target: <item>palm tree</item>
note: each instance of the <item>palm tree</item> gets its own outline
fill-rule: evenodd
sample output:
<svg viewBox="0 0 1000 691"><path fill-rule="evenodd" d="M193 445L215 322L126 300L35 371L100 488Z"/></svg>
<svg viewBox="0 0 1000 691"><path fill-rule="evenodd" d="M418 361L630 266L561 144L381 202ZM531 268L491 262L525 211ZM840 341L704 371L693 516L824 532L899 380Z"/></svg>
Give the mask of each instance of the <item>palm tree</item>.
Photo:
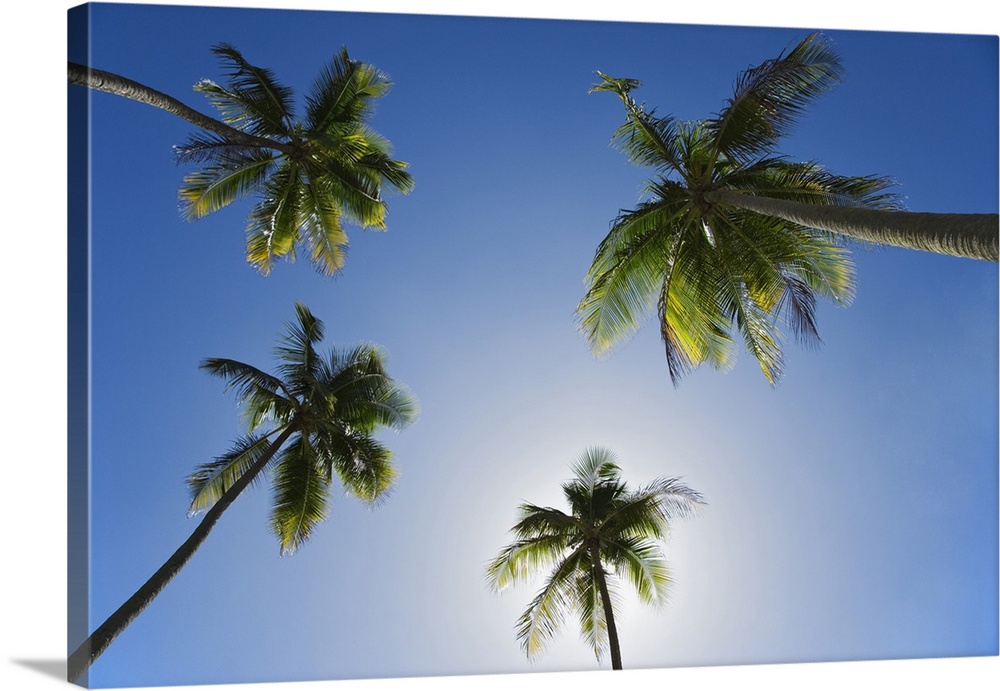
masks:
<svg viewBox="0 0 1000 691"><path fill-rule="evenodd" d="M287 335L276 350L279 363L276 376L239 361L220 358L207 359L201 365L208 373L224 378L237 393L248 417L249 433L222 456L197 468L187 481L192 491L191 515L204 512L204 517L188 539L143 586L89 636L69 658L69 681L77 680L132 620L142 612L196 552L222 514L248 486L260 480L265 469L270 469L274 497L270 525L278 538L281 554L290 554L310 536L315 526L329 514L329 489L336 477L348 493L372 504L384 497L396 478L391 451L372 436L382 427L401 429L416 419L417 402L406 388L386 375L382 350L368 343L343 351L334 350L324 359L315 348L323 336L323 325L306 307L296 304L297 323L287 325Z"/></svg>
<svg viewBox="0 0 1000 691"><path fill-rule="evenodd" d="M658 543L666 537L669 518L691 515L704 501L701 495L674 478L660 478L632 492L621 479L615 453L599 447L586 450L573 467L575 477L561 486L571 512L525 503L519 507L519 518L512 530L518 540L503 548L487 569L488 583L498 591L551 568L549 578L517 622L517 637L529 658L538 653L556 631L572 608L578 611L583 636L593 648L599 661L609 647L613 669L623 669L613 608L619 578L631 583L643 603L664 604L671 576Z"/></svg>
<svg viewBox="0 0 1000 691"><path fill-rule="evenodd" d="M886 191L892 181L883 177L846 177L830 174L815 162L793 163L773 151L810 101L832 88L843 75L839 58L830 43L813 33L784 54L739 75L733 96L716 117L698 121L679 121L670 116L660 117L634 101L630 93L641 84L635 79L614 78L598 72L601 81L590 90L616 92L625 106L626 120L611 140L636 164L653 168L658 176L647 183L648 198L632 210L622 211L598 248L586 278L587 291L578 308L579 324L594 352L603 355L634 332L655 304L671 378L675 385L684 373L706 362L721 370L732 365L735 333L739 334L772 385L782 371L781 325L788 325L804 343L818 343L815 316L816 296L848 305L854 290L854 272L844 238L997 261L998 215L929 214L902 212L895 196Z"/></svg>
<svg viewBox="0 0 1000 691"><path fill-rule="evenodd" d="M194 85L220 112L222 121L203 115L175 99L128 78L69 62L68 82L150 104L178 116L205 130L175 148L179 162L204 164L203 168L185 176L180 192L183 217L192 220L203 217L250 193L260 194L249 214L247 228L247 260L267 275L277 257L295 258L296 246L306 251L318 271L329 276L342 267L348 239L342 224L345 219L365 228L385 230L386 206L381 194L384 183L406 194L414 186L406 163L390 158L390 144L365 123L373 111L373 100L386 94L391 85L387 76L372 66L350 58L343 48L319 74L306 99L305 120L295 120L292 89L279 83L270 70L251 65L234 47L222 43L212 49L228 69L228 83L225 87L206 79Z"/></svg>

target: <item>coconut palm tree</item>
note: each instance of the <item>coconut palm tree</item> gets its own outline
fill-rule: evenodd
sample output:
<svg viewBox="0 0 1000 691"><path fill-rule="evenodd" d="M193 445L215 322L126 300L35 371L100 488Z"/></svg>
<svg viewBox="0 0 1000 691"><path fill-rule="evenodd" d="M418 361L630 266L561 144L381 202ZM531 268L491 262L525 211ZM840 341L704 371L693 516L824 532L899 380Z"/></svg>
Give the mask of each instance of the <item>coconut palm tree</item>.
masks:
<svg viewBox="0 0 1000 691"><path fill-rule="evenodd" d="M794 163L775 153L775 147L811 101L837 84L843 71L832 44L813 33L784 54L740 74L733 95L716 117L698 121L682 121L647 110L630 96L639 81L599 74L601 81L590 90L617 93L625 106L626 120L611 140L635 163L655 169L657 176L647 183L648 199L619 215L598 248L586 278L587 291L578 308L579 325L596 354L606 353L637 329L644 316L656 308L672 381L705 362L721 370L733 364L734 334L738 333L772 384L782 373L781 326L786 324L805 343L819 342L814 312L817 295L847 305L854 294L854 273L844 238L997 261L998 224L996 215L927 214L903 212L885 177L838 177L812 162Z"/></svg>
<svg viewBox="0 0 1000 691"><path fill-rule="evenodd" d="M118 75L69 62L69 82L152 105L183 118L203 130L175 148L179 162L205 165L185 176L180 191L182 214L188 221L203 217L250 193L259 194L247 222L247 260L267 275L277 257L295 258L296 248L304 250L320 273L330 275L342 267L348 239L342 224L346 220L365 228L385 230L386 206L382 196L383 184L405 193L414 186L406 163L390 158L390 143L365 124L373 111L373 100L384 95L392 85L387 76L372 66L350 58L345 48L336 54L316 79L306 100L304 121L295 119L292 89L279 83L270 70L252 65L231 45L221 44L212 49L229 71L226 87L206 79L194 85L220 112L222 121L201 114L174 98Z"/></svg>
<svg viewBox="0 0 1000 691"><path fill-rule="evenodd" d="M248 417L249 433L222 456L197 468L187 481L192 491L191 514L205 513L194 532L143 586L89 636L69 658L69 681L77 680L132 620L142 612L194 554L223 513L247 487L261 480L264 471L269 469L274 496L270 522L283 554L293 553L329 513L329 489L336 478L350 495L372 504L385 497L395 478L391 451L372 436L381 428L401 429L416 419L417 402L406 388L386 375L383 350L369 343L322 357L315 347L323 337L323 325L306 307L296 304L297 322L287 325L287 335L276 350L279 365L275 376L233 359L207 358L201 368L228 381L228 388L235 389Z"/></svg>
<svg viewBox="0 0 1000 691"><path fill-rule="evenodd" d="M557 630L571 609L579 614L582 634L592 647L599 661L609 647L613 669L623 669L614 612L618 580L624 580L634 587L642 602L657 605L664 604L671 578L659 544L666 536L669 518L691 515L704 501L701 495L674 478L660 478L632 492L622 480L615 453L601 447L585 450L573 467L575 477L561 486L571 512L525 503L520 506L518 520L512 529L517 541L505 546L487 568L487 581L496 591L526 580L541 571L551 571L545 584L518 620L517 637L529 658L538 653Z"/></svg>

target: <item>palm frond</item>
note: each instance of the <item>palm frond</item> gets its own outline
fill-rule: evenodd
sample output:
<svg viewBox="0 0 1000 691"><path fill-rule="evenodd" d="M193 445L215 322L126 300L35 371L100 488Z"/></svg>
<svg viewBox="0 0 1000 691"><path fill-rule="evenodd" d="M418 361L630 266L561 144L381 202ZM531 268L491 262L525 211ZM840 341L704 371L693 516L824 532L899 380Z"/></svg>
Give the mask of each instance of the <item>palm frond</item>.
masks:
<svg viewBox="0 0 1000 691"><path fill-rule="evenodd" d="M726 172L720 182L733 189L756 195L805 203L863 207L891 211L903 210L903 205L898 195L887 190L897 184L891 178L880 176L859 176L853 177L834 175L815 162L790 162L781 157L767 157Z"/></svg>
<svg viewBox="0 0 1000 691"><path fill-rule="evenodd" d="M288 136L293 115L293 90L277 81L272 70L255 66L249 63L240 52L230 45L223 43L212 48L212 52L216 54L228 68L229 90L207 87L199 88L215 103L222 106L223 114L229 113L230 123L252 134L260 136Z"/></svg>
<svg viewBox="0 0 1000 691"><path fill-rule="evenodd" d="M413 423L419 415L419 403L408 387L389 378L385 371L386 351L375 344L363 343L350 350L331 350L328 358L320 363L317 375L326 391L337 400L338 415L357 429L371 430L379 426L400 430Z"/></svg>
<svg viewBox="0 0 1000 691"><path fill-rule="evenodd" d="M312 181L304 186L302 215L304 220L300 232L309 250L312 263L322 274L331 275L337 272L343 265L348 238L340 222L341 215L339 201L320 183Z"/></svg>
<svg viewBox="0 0 1000 691"><path fill-rule="evenodd" d="M322 70L315 81L307 97L306 121L310 130L316 132L328 132L331 128L357 125L370 115L373 107L372 100L383 96L391 87L391 82L385 74L371 65L350 58L346 48L342 48Z"/></svg>
<svg viewBox="0 0 1000 691"><path fill-rule="evenodd" d="M271 514L271 528L279 540L280 550L283 555L291 554L310 537L315 526L328 516L328 489L330 478L307 435L298 435L282 451L274 466L272 481L274 497Z"/></svg>
<svg viewBox="0 0 1000 691"><path fill-rule="evenodd" d="M358 165L376 175L380 181L385 182L402 194L406 194L414 189L414 181L408 170L409 164L403 161L392 159L386 149L369 146L371 150L358 161Z"/></svg>
<svg viewBox="0 0 1000 691"><path fill-rule="evenodd" d="M371 504L387 497L398 474L392 464L392 454L389 449L368 435L347 431L340 434L320 435L324 456L348 493Z"/></svg>
<svg viewBox="0 0 1000 691"><path fill-rule="evenodd" d="M296 320L284 323L285 333L273 351L279 363L278 370L291 389L302 395L313 388L316 384L322 358L316 347L323 338L325 329L322 321L316 318L306 306L295 302Z"/></svg>
<svg viewBox="0 0 1000 691"><path fill-rule="evenodd" d="M504 547L497 556L489 564L486 571L487 581L491 588L498 591L523 582L538 573L552 567L565 557L569 544L569 538L564 534L540 534L516 541Z"/></svg>
<svg viewBox="0 0 1000 691"><path fill-rule="evenodd" d="M271 447L270 437L277 429L265 434L245 436L237 440L229 451L211 462L199 465L186 480L192 496L188 514L192 516L209 508L250 468L256 464ZM261 481L262 475L258 475L251 481L251 487Z"/></svg>
<svg viewBox="0 0 1000 691"><path fill-rule="evenodd" d="M277 397L283 386L281 380L251 365L227 358L205 358L199 366L210 374L227 380L226 391L235 389L239 401L243 402L254 396Z"/></svg>
<svg viewBox="0 0 1000 691"><path fill-rule="evenodd" d="M832 88L840 81L843 71L838 55L830 42L815 32L808 36L786 53L743 72L737 79L733 96L717 117L707 121L706 125L713 134L717 150L729 158L742 159L766 155L797 121L806 107L819 96Z"/></svg>
<svg viewBox="0 0 1000 691"><path fill-rule="evenodd" d="M259 153L260 149L240 143L236 143L220 135L213 133L190 133L185 143L173 146L176 161L181 164L209 162L228 163L234 162L238 165L246 159Z"/></svg>
<svg viewBox="0 0 1000 691"><path fill-rule="evenodd" d="M636 211L623 213L598 249L587 277L588 291L577 307L577 323L596 355L605 354L638 329L646 315L652 311L669 259L670 250L677 241L682 230L677 221L684 212L684 203L677 200L660 201L641 205Z"/></svg>
<svg viewBox="0 0 1000 691"><path fill-rule="evenodd" d="M769 313L750 294L744 282L739 280L739 273L729 273L725 282L720 285L718 301L723 311L731 317L737 330L741 335L747 350L757 361L766 379L773 385L780 379L783 369L783 355L779 340L779 334ZM728 264L729 256L720 260L723 265Z"/></svg>
<svg viewBox="0 0 1000 691"><path fill-rule="evenodd" d="M658 501L658 509L664 519L689 517L696 514L706 503L703 495L682 482L681 478L669 477L661 477L636 491L638 496L647 495L655 496Z"/></svg>
<svg viewBox="0 0 1000 691"><path fill-rule="evenodd" d="M361 165L357 162L347 161L339 157L318 154L315 158L318 168L322 173L313 177L313 183L321 186L326 194L338 200L342 211L358 227L385 230L385 220L386 208L381 196L381 181L377 173Z"/></svg>
<svg viewBox="0 0 1000 691"><path fill-rule="evenodd" d="M640 87L642 83L638 80L629 78L614 78L599 71L594 72L603 80L595 84L588 90L588 94L605 91L614 92L623 98L633 90Z"/></svg>
<svg viewBox="0 0 1000 691"><path fill-rule="evenodd" d="M588 93L603 91L611 91L618 94L626 109L626 122L617 129L612 138L612 144L628 156L630 161L637 165L651 167L660 170L680 170L680 153L676 145L678 124L672 116L657 117L653 111L648 112L631 98L630 91L641 85L638 80L623 78L614 78L597 71L603 82L592 86Z"/></svg>
<svg viewBox="0 0 1000 691"><path fill-rule="evenodd" d="M806 282L794 276L785 276L786 287L779 305L779 312L785 314L787 323L791 326L793 333L800 345L810 348L816 348L821 342L816 322L816 299L815 295Z"/></svg>
<svg viewBox="0 0 1000 691"><path fill-rule="evenodd" d="M517 512L519 518L511 530L519 539L531 539L551 535L562 535L567 541L572 540L579 531L581 526L575 517L555 508L539 506L526 502L519 505Z"/></svg>
<svg viewBox="0 0 1000 691"><path fill-rule="evenodd" d="M593 650L598 661L602 660L609 644L608 633L608 624L597 579L592 568L581 569L575 580L574 589L574 602L579 612L581 634L584 640Z"/></svg>
<svg viewBox="0 0 1000 691"><path fill-rule="evenodd" d="M558 565L518 620L516 627L516 636L529 658L536 656L560 628L574 601L573 595L574 577L586 559L585 551L581 548L577 548Z"/></svg>
<svg viewBox="0 0 1000 691"><path fill-rule="evenodd" d="M590 492L594 491L597 485L602 482L616 482L620 477L620 469L618 465L618 457L612 450L601 447L590 447L583 452L572 466L575 478L562 486L578 485Z"/></svg>
<svg viewBox="0 0 1000 691"><path fill-rule="evenodd" d="M616 540L606 542L603 546L602 552L606 561L615 569L615 573L629 582L637 593L641 602L645 604L661 605L665 603L671 583L669 568L659 545L650 540L633 537L622 537Z"/></svg>
<svg viewBox="0 0 1000 691"><path fill-rule="evenodd" d="M657 305L661 335L671 380L676 387L685 374L701 364L708 363L717 370L724 371L732 366L734 361L734 342L729 332L732 320L719 303L720 272L714 261L714 248L710 248L703 234L688 237L677 245L673 262L664 279Z"/></svg>
<svg viewBox="0 0 1000 691"><path fill-rule="evenodd" d="M255 192L263 186L275 164L275 155L259 151L247 156L233 157L226 161L210 165L186 175L179 190L182 216L189 221L204 217L228 205L234 201Z"/></svg>
<svg viewBox="0 0 1000 691"><path fill-rule="evenodd" d="M252 209L248 217L247 236L247 259L265 274L269 273L275 259L280 257L295 258L295 245L299 232L302 183L299 163L285 157L265 182L261 194L261 199Z"/></svg>

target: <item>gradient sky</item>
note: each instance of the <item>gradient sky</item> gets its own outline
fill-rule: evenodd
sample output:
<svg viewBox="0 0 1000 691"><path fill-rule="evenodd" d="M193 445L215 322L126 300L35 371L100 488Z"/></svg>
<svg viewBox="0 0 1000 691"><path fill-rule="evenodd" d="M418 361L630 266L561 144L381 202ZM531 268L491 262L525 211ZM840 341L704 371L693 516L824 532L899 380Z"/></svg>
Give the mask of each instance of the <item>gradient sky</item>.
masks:
<svg viewBox="0 0 1000 691"><path fill-rule="evenodd" d="M335 490L332 515L294 556L282 558L267 528L268 490L241 497L182 573L103 655L90 674L95 687L596 669L572 619L544 655L529 664L514 638L514 622L536 588L491 594L483 583L483 565L506 543L517 503L557 504L570 464L587 445L613 447L630 483L679 475L710 502L701 516L677 523L666 549L677 582L667 608L648 611L627 600L619 624L626 668L977 655L997 653L997 265L893 249L855 250L859 293L851 308L820 307L821 350L786 347L786 377L772 389L747 355L726 375L705 368L672 387L656 329L647 327L605 361L592 358L572 318L594 249L619 209L636 205L646 175L608 145L624 114L611 94L586 94L596 71L643 80L636 99L683 119L706 117L721 108L737 74L806 36L806 30L140 6L96 5L93 12L91 65L127 76L210 112L193 83L223 76L209 47L227 41L303 95L323 63L340 47L386 71L395 83L372 122L411 166L417 189L390 199L387 234L351 229L346 269L334 279L319 277L305 261L282 263L265 279L243 260L245 202L191 224L177 214L176 190L185 169L174 164L171 147L192 131L187 123L155 109L103 93L93 96L92 617L96 626L146 579L193 529L183 477L243 432L234 400L196 366L206 356L232 357L270 369L272 348L299 300L326 323L328 345L374 340L390 351L389 374L412 387L423 413L411 429L382 437L395 451L401 478L392 498L373 511ZM821 161L837 174L889 174L913 211L997 212L997 38L829 30L848 72L844 83L814 106L781 148L790 158Z"/></svg>

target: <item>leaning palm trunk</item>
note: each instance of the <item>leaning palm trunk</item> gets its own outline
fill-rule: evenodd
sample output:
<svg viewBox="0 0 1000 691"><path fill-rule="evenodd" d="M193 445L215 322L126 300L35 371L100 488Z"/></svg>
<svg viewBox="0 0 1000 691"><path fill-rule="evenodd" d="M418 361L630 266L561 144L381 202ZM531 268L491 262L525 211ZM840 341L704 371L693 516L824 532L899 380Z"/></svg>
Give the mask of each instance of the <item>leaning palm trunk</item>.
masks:
<svg viewBox="0 0 1000 691"><path fill-rule="evenodd" d="M596 543L591 543L589 550L593 569L595 574L601 596L606 621L610 652L613 670L623 670L619 641L613 613L613 609L604 569L598 552L599 548Z"/></svg>
<svg viewBox="0 0 1000 691"><path fill-rule="evenodd" d="M721 189L704 193L706 202L732 206L868 242L969 258L998 261L998 214L948 214L874 210L866 208L809 204L739 193L735 191Z"/></svg>
<svg viewBox="0 0 1000 691"><path fill-rule="evenodd" d="M206 513L204 517L192 534L156 572L139 589L84 641L68 658L68 681L76 681L104 651L123 630L141 613L184 566L204 541L222 514L265 467L274 455L293 433L294 428L289 425L261 456L219 499Z"/></svg>
<svg viewBox="0 0 1000 691"><path fill-rule="evenodd" d="M212 132L226 138L236 144L260 148L267 148L288 153L291 149L282 143L271 139L253 136L199 112L170 96L142 84L116 74L69 62L68 67L68 83L74 84L120 96L159 108L177 116L204 130Z"/></svg>

